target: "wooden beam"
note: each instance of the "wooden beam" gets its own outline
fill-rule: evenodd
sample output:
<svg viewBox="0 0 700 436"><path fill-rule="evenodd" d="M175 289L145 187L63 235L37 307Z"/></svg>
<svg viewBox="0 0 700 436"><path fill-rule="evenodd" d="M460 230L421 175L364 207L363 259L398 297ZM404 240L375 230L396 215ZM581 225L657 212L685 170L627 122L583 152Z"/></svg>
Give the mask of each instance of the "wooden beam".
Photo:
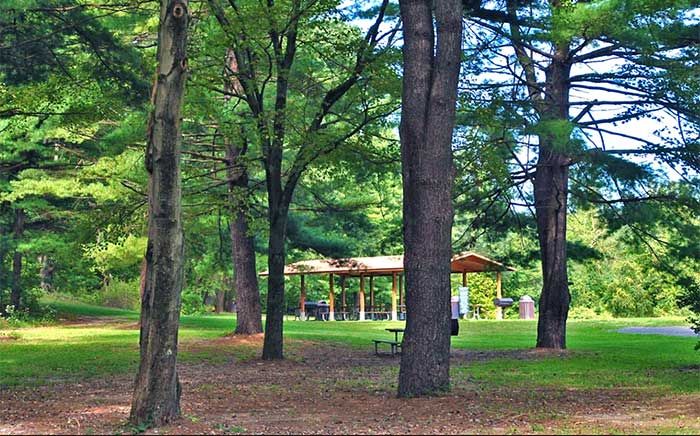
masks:
<svg viewBox="0 0 700 436"><path fill-rule="evenodd" d="M374 276L370 276L369 280L370 294L370 311L375 312L376 312L375 304L374 285Z"/></svg>
<svg viewBox="0 0 700 436"><path fill-rule="evenodd" d="M306 320L305 307L306 293L305 280L305 276L302 274L300 277L301 282L300 289L300 320Z"/></svg>
<svg viewBox="0 0 700 436"><path fill-rule="evenodd" d="M360 275L360 291L359 300L360 310L359 317L360 321L364 321L365 319L365 282L364 275Z"/></svg>
<svg viewBox="0 0 700 436"><path fill-rule="evenodd" d="M334 321L335 304L334 297L334 276L331 272L331 274L329 274L329 315L328 320L330 321Z"/></svg>
<svg viewBox="0 0 700 436"><path fill-rule="evenodd" d="M403 274L399 274L399 304L400 306L406 306L405 305L403 293ZM405 309L405 307L404 307L404 311Z"/></svg>
<svg viewBox="0 0 700 436"><path fill-rule="evenodd" d="M467 274L466 272L462 272L462 286L465 287L467 286Z"/></svg>
<svg viewBox="0 0 700 436"><path fill-rule="evenodd" d="M392 283L391 306L391 318L394 322L398 320L397 313L397 274L395 271L392 275Z"/></svg>

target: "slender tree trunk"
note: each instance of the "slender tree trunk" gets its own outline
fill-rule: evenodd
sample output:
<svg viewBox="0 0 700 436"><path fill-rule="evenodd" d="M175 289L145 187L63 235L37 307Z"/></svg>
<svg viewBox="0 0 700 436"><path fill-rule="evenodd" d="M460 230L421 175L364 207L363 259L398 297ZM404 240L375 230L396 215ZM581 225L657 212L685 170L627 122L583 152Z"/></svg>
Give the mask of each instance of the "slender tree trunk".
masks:
<svg viewBox="0 0 700 436"><path fill-rule="evenodd" d="M51 258L47 255L40 255L37 259L40 265L40 288L45 291L51 291L53 288L53 282L54 276L55 266Z"/></svg>
<svg viewBox="0 0 700 436"><path fill-rule="evenodd" d="M15 217L13 229L13 237L15 241L15 246L13 260L12 287L11 294L11 304L14 308L15 311L19 310L21 305L22 285L21 281L22 269L22 260L23 256L21 251L17 245L19 244L24 233L25 221L25 214L23 209L17 208L19 209L15 209Z"/></svg>
<svg viewBox="0 0 700 436"><path fill-rule="evenodd" d="M234 312L233 307L235 295L231 282L230 282L228 283L227 284L227 290L225 291L224 300L224 311L230 313Z"/></svg>
<svg viewBox="0 0 700 436"><path fill-rule="evenodd" d="M223 289L219 289L221 290L217 290L215 294L216 298L215 307L215 313L219 314L223 312L224 308L225 300L225 290Z"/></svg>
<svg viewBox="0 0 700 436"><path fill-rule="evenodd" d="M236 334L257 334L263 331L262 327L261 306L255 258L255 239L249 232L246 203L245 199L249 196L248 175L245 166L239 164L235 166L239 158L240 148L230 145L227 148L227 158L229 162L229 185L230 199L234 216L230 226L230 234L232 245L232 254L234 266L234 287L237 297L237 319Z"/></svg>
<svg viewBox="0 0 700 436"><path fill-rule="evenodd" d="M435 0L434 5L437 36L433 29L432 1L400 0L400 6L404 29L404 44L403 48L404 70L402 107L400 131L403 169L403 208L407 320L400 367L398 395L404 397L425 395L449 389L450 325L450 263L452 254L451 235L453 220L452 192L454 172L451 149L461 51L462 5L461 0Z"/></svg>
<svg viewBox="0 0 700 436"><path fill-rule="evenodd" d="M269 270L267 307L263 353L262 357L266 360L283 359L283 327L284 305L284 277L285 255L286 223L287 212L275 211L276 217L270 221L269 251L268 266Z"/></svg>
<svg viewBox="0 0 700 436"><path fill-rule="evenodd" d="M184 236L182 227L180 162L181 146L180 118L186 78L186 47L188 16L188 0L162 0L158 41L158 72L153 94L153 109L149 119L146 165L149 175L149 237L146 257L147 261L146 276L141 312L140 353L140 364L135 383L130 419L132 425L161 426L180 416L180 385L176 368L180 309L183 280Z"/></svg>
<svg viewBox="0 0 700 436"><path fill-rule="evenodd" d="M568 170L571 160L566 154L567 138L555 137L553 133L540 135L538 160L534 186L534 194L543 277L543 287L539 303L537 347L560 349L566 348L566 325L570 301L567 271L566 231L568 186ZM546 96L544 100L546 111L543 115L543 120L556 120L564 122L569 120L568 110L569 94L568 81L571 67L568 63L568 47L563 45L555 51L554 59L546 71Z"/></svg>

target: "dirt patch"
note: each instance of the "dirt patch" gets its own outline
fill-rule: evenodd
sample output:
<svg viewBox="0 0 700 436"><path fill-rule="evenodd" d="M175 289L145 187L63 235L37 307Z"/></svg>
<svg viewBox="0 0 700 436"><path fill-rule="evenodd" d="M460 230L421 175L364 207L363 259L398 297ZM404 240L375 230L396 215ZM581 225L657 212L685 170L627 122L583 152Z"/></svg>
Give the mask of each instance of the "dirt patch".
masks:
<svg viewBox="0 0 700 436"><path fill-rule="evenodd" d="M186 359L179 366L183 392L182 400L183 418L174 424L150 433L195 434L271 433L276 434L371 434L404 433L413 434L590 432L593 428L607 433L612 430L652 432L678 425L680 416L688 433L700 432L700 395L650 397L637 389L580 390L561 388L534 389L515 386L487 386L468 379L456 380L452 393L430 398L400 399L395 397L399 358L375 356L370 346L365 350L349 349L335 344L304 341L285 341L286 360L276 362L263 361L257 358L262 342L262 335L186 341L180 349L189 354L216 352L220 359ZM58 382L49 386L0 391L0 433L56 433L60 434L134 432L124 424L128 416L133 376L120 376L86 380L80 383ZM471 360L508 359L544 359L552 355L531 350L475 351L456 350L452 359L456 366Z"/></svg>
<svg viewBox="0 0 700 436"><path fill-rule="evenodd" d="M102 316L98 317L90 316L74 316L65 319L61 319L60 323L64 326L77 327L89 327L109 325L115 325L121 328L130 329L134 328L138 329L138 323L134 323L122 317L114 317Z"/></svg>

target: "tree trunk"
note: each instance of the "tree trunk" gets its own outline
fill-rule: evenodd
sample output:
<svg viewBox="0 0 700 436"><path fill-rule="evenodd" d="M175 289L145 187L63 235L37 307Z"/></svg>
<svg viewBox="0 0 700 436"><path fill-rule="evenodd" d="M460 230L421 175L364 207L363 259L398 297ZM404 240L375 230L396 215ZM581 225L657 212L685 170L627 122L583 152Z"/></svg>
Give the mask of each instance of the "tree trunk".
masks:
<svg viewBox="0 0 700 436"><path fill-rule="evenodd" d="M566 154L567 144L562 144L562 139L552 134L539 135L539 151L534 186L534 195L543 277L543 287L539 303L538 333L536 346L540 348L566 349L566 328L570 299L567 272L566 230L568 186L568 168L571 160ZM565 122L569 120L568 111L569 94L568 81L571 67L568 63L568 47L561 45L555 52L554 58L546 71L545 113L541 116L543 120L557 120Z"/></svg>
<svg viewBox="0 0 700 436"><path fill-rule="evenodd" d="M18 246L24 233L25 219L26 217L23 209L17 208L19 209L15 209L15 217L13 229L13 237L15 241L15 246L13 260L12 287L11 292L11 304L15 311L19 311L21 304L22 286L21 282L22 268L22 253Z"/></svg>
<svg viewBox="0 0 700 436"><path fill-rule="evenodd" d="M215 309L215 313L219 314L223 312L224 308L225 300L225 289L221 289L216 291Z"/></svg>
<svg viewBox="0 0 700 436"><path fill-rule="evenodd" d="M268 282L268 292L264 342L262 358L266 360L283 359L283 327L284 305L284 279L286 224L287 212L275 211L271 215L271 221L269 241L269 250L268 267L269 271Z"/></svg>
<svg viewBox="0 0 700 436"><path fill-rule="evenodd" d="M453 221L452 191L454 170L451 151L461 50L462 5L460 0L435 0L435 17L437 28L437 50L435 46L432 11L433 0L415 1L401 0L400 6L404 29L404 44L403 48L404 70L402 107L400 131L403 169L403 208L407 320L400 366L398 396L403 397L426 395L449 389L451 262L452 253L451 232Z"/></svg>
<svg viewBox="0 0 700 436"><path fill-rule="evenodd" d="M233 289L231 287L231 282L227 282L227 288L224 294L224 311L228 313L230 313L234 312L233 307L235 294Z"/></svg>
<svg viewBox="0 0 700 436"><path fill-rule="evenodd" d="M40 288L45 291L51 291L53 288L53 283L55 267L54 263L48 255L40 255L37 259L40 265Z"/></svg>
<svg viewBox="0 0 700 436"><path fill-rule="evenodd" d="M230 234L232 245L232 254L234 266L234 287L237 297L237 323L235 334L257 334L263 331L262 327L261 306L255 258L255 238L249 233L246 202L245 200L249 194L247 169L239 162L240 148L228 144L227 151L229 186L230 199L234 216L230 226Z"/></svg>
<svg viewBox="0 0 700 436"><path fill-rule="evenodd" d="M146 426L161 426L179 417L181 389L176 368L179 320L183 279L184 238L182 226L180 158L181 150L180 118L186 78L186 47L188 16L188 0L162 0L158 41L158 69L152 97L154 106L149 119L146 164L149 175L149 210L148 217L149 237L146 257L147 261L146 276L141 314L140 349L140 364L135 383L130 419L131 425Z"/></svg>

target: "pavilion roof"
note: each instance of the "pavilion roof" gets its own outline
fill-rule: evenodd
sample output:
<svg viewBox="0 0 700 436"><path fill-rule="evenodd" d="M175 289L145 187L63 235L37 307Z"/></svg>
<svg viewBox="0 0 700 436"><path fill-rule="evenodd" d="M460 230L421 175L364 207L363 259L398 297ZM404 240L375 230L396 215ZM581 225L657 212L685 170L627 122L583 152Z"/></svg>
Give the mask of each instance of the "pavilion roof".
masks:
<svg viewBox="0 0 700 436"><path fill-rule="evenodd" d="M321 259L298 261L285 266L284 275L313 274L332 274L356 276L365 275L387 275L397 272L403 272L404 268L402 255L388 256L364 257L353 258ZM463 252L453 256L451 263L452 273L465 273L496 271L515 271L514 269L487 257L473 252ZM264 276L269 275L269 271L264 271L259 275Z"/></svg>

